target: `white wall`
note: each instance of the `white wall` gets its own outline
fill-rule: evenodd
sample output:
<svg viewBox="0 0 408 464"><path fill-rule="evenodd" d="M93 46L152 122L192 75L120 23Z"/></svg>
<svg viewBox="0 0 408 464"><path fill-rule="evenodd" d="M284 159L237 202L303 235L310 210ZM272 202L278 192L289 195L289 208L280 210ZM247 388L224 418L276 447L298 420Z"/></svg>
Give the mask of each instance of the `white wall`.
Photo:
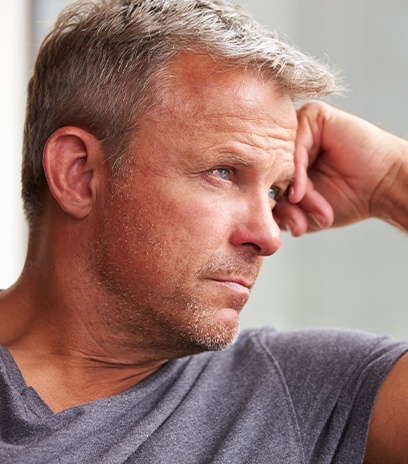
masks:
<svg viewBox="0 0 408 464"><path fill-rule="evenodd" d="M267 259L261 278L243 315L243 326L262 325L268 322L283 328L311 326L343 326L393 334L400 338L408 338L408 287L406 283L408 271L408 239L405 235L378 221L370 221L346 229L330 231L297 239L285 235L282 249L273 257ZM407 108L408 98L408 31L407 27L408 7L407 0L274 0L250 0L246 5L262 23L287 34L300 48L316 56L324 58L342 70L345 81L351 91L344 97L331 99L336 105L360 115L401 136L408 136Z"/></svg>
<svg viewBox="0 0 408 464"><path fill-rule="evenodd" d="M285 234L283 247L277 254L267 260L251 299L243 314L243 326L271 324L283 328L326 325L344 326L391 333L398 337L408 338L408 288L407 284L408 241L406 236L375 220L343 230L336 230L295 239ZM351 90L347 97L335 99L335 104L380 124L384 127L403 136L408 135L407 111L408 93L408 30L406 26L408 15L408 2L403 0L241 0L259 21L287 35L301 48L340 67ZM30 0L31 13L36 18L29 43L24 0L2 3L4 22L0 29L2 69L1 78L3 96L1 133L2 149L0 156L0 200L1 216L0 239L0 288L8 285L18 276L25 250L25 234L19 198L20 152L24 89L29 52L38 42L59 10L69 0Z"/></svg>
<svg viewBox="0 0 408 464"><path fill-rule="evenodd" d="M2 17L0 31L0 61L2 65L0 76L1 105L0 134L1 147L0 156L0 282L0 288L7 288L16 279L20 272L24 261L26 237L26 228L21 206L20 194L21 137L23 124L25 100L25 89L27 73L27 64L28 24L27 3L23 0L14 0L2 3Z"/></svg>

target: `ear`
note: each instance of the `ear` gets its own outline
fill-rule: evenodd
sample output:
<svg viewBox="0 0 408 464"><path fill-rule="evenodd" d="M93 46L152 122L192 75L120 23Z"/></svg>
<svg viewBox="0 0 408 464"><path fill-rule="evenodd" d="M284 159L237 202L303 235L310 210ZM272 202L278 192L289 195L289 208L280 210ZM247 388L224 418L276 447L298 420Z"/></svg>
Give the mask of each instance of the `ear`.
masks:
<svg viewBox="0 0 408 464"><path fill-rule="evenodd" d="M104 159L104 153L100 143L94 135L77 127L62 127L54 132L49 138L45 146L43 156L43 164L50 191L65 212L78 219L83 219L89 214L96 199L96 194L101 178Z"/></svg>

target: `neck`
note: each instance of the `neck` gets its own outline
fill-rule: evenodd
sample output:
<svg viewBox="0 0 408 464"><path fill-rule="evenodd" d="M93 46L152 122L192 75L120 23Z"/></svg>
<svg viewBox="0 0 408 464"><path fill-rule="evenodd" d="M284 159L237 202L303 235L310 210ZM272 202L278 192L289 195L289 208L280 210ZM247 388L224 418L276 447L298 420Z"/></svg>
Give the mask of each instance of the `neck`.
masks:
<svg viewBox="0 0 408 464"><path fill-rule="evenodd" d="M118 394L130 388L160 368L168 360L163 356L143 346L142 337L138 342L137 337L131 343L120 330L114 330L107 324L101 323L101 303L104 299L87 284L84 278L72 285L72 279L57 270L65 268L52 261L40 266L31 252L20 280L12 288L0 293L0 343L8 349L14 358L27 384L35 389L52 410L56 412L81 404ZM77 275L85 276L77 263L73 266L71 262L67 268L76 269Z"/></svg>
<svg viewBox="0 0 408 464"><path fill-rule="evenodd" d="M9 350L23 375L25 382L36 390L39 395L53 412L59 412L76 406L116 395L125 391L134 386L158 370L165 362L138 363L133 365L121 365L117 363L105 363L90 359L83 354L73 353L63 355L61 354L37 351L27 356L27 351L17 347L11 347Z"/></svg>
<svg viewBox="0 0 408 464"><path fill-rule="evenodd" d="M4 292L0 299L0 343L9 350L20 370L27 385L32 386L52 410L56 412L75 406L118 394L132 387L159 369L167 361L163 359L147 359L135 353L131 356L113 345L111 350L108 354L102 343L98 349L96 340L88 336L88 341L83 330L78 329L75 337L70 336L69 323L62 323L58 325L52 323L44 324L45 318L34 317L22 304L21 298L14 300L14 289ZM77 339L82 339L82 344L77 343ZM19 318L15 317L19 313Z"/></svg>

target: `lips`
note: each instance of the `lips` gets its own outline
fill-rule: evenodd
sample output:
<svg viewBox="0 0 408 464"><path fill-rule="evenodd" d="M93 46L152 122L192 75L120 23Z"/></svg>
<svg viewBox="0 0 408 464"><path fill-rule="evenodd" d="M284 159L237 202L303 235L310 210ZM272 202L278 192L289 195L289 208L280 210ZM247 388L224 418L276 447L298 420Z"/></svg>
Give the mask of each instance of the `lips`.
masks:
<svg viewBox="0 0 408 464"><path fill-rule="evenodd" d="M240 287L245 287L249 292L253 286L253 282L243 278L236 278L228 277L226 278L215 278L214 280L217 282L223 283L229 285Z"/></svg>
<svg viewBox="0 0 408 464"><path fill-rule="evenodd" d="M202 269L198 278L212 282L222 287L228 294L232 293L246 300L249 298L250 291L253 287L259 272L261 262L257 259L244 256L238 256L234 258L217 255Z"/></svg>
<svg viewBox="0 0 408 464"><path fill-rule="evenodd" d="M233 297L238 297L241 301L246 302L249 298L250 294L250 290L254 284L249 281L244 279L236 278L231 278L229 277L225 279L212 279L215 283L221 286L226 294L231 294L235 296Z"/></svg>

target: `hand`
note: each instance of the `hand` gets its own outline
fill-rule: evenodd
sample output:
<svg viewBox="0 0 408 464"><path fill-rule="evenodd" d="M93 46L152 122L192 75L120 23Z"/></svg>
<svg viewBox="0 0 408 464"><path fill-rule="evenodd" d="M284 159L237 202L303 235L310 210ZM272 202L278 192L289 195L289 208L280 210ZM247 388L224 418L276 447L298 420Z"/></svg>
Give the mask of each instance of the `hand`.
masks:
<svg viewBox="0 0 408 464"><path fill-rule="evenodd" d="M408 150L406 142L357 117L341 111L321 102L311 102L298 111L298 129L295 154L295 179L287 200L275 207L274 214L281 227L286 226L296 236L330 226L344 226L371 217L380 217L387 220L390 194L395 187L394 183L399 174L404 160L406 164Z"/></svg>

